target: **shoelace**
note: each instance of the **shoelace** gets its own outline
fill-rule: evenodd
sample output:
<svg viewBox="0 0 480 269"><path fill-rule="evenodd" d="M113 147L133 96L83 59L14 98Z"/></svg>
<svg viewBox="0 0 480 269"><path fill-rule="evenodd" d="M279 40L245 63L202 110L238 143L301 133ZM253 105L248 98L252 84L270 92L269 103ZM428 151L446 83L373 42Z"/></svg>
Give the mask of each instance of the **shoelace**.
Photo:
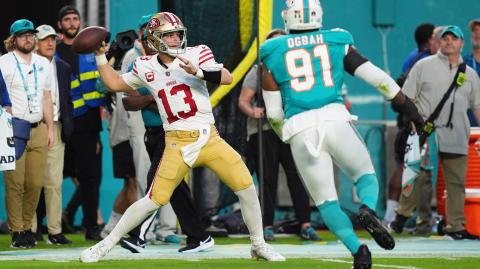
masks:
<svg viewBox="0 0 480 269"><path fill-rule="evenodd" d="M277 256L277 255L273 250L273 249L270 245L266 244L263 244L255 248L258 254L259 252L264 255L266 256Z"/></svg>
<svg viewBox="0 0 480 269"><path fill-rule="evenodd" d="M103 242L97 246L92 248L92 255L98 258L102 258L108 252L109 248L107 244Z"/></svg>

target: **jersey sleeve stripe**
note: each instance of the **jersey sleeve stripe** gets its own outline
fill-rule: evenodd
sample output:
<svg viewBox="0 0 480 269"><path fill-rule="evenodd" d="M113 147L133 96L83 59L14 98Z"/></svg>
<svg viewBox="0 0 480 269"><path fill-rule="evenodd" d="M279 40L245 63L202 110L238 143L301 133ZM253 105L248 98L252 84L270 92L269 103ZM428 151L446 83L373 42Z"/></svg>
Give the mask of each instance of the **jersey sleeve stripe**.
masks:
<svg viewBox="0 0 480 269"><path fill-rule="evenodd" d="M210 48L207 47L201 51L200 50L200 54L204 54L206 52L211 52Z"/></svg>
<svg viewBox="0 0 480 269"><path fill-rule="evenodd" d="M199 61L201 61L206 58L210 56L213 56L213 53L211 52L204 54L200 56Z"/></svg>
<svg viewBox="0 0 480 269"><path fill-rule="evenodd" d="M201 61L200 61L199 65L201 65L206 62L212 59L214 59L213 55L209 57Z"/></svg>

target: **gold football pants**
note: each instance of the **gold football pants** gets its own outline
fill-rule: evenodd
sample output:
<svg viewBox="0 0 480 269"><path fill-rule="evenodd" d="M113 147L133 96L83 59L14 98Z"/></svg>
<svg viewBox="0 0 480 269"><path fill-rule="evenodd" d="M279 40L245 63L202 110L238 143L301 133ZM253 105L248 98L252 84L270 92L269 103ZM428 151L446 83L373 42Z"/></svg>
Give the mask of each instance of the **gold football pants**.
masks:
<svg viewBox="0 0 480 269"><path fill-rule="evenodd" d="M151 200L160 206L167 204L174 190L184 177L190 168L183 160L181 152L181 148L198 140L199 135L199 131L167 131L165 135L165 149L158 168L155 175L154 181L148 194ZM235 192L245 189L252 185L253 180L246 166L237 152L219 136L218 132L214 126L212 126L211 134L208 141L201 150L199 155L193 167L205 167L211 170L231 189Z"/></svg>

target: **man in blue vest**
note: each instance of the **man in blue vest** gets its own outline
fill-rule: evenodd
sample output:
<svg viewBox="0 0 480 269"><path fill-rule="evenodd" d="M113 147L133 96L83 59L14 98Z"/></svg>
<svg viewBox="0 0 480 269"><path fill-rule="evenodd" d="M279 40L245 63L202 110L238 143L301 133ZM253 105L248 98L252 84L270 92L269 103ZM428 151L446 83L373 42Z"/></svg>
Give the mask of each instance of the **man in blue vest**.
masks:
<svg viewBox="0 0 480 269"><path fill-rule="evenodd" d="M74 172L79 182L78 189L84 216L83 224L86 230L85 238L88 240L101 240L97 223L97 210L99 202L99 189L101 177L101 147L99 134L102 128L100 108L104 103L104 94L96 90L96 84L99 74L96 65L94 54L76 54L71 47L73 40L80 30L81 21L79 12L74 6L65 6L59 11L58 20L58 27L63 37L61 43L57 45L57 56L69 63L72 69L71 91L70 93L73 105L74 125L75 125L72 137L66 147L66 151L72 153ZM74 212L66 212L69 214L73 215Z"/></svg>

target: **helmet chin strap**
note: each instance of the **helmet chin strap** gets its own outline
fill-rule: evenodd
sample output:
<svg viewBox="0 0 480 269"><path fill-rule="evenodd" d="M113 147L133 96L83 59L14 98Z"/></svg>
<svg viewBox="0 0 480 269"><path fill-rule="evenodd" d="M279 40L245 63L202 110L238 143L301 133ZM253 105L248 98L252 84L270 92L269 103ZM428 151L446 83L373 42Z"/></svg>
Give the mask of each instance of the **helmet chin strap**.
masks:
<svg viewBox="0 0 480 269"><path fill-rule="evenodd" d="M172 49L168 48L166 52L166 54L171 55L169 56L176 57L178 55L184 54L185 53L185 49Z"/></svg>

